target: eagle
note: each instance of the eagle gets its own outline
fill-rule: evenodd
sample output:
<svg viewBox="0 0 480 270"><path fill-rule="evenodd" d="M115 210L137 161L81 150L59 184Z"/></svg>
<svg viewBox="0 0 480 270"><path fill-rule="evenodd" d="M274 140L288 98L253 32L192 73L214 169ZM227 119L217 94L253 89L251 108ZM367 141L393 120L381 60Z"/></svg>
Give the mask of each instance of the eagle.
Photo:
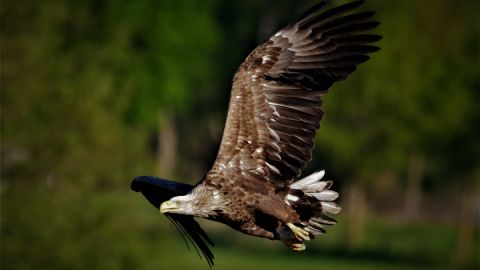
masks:
<svg viewBox="0 0 480 270"><path fill-rule="evenodd" d="M357 65L370 59L368 54L378 51L379 47L371 45L380 40L382 36L367 33L380 23L372 19L374 12L354 12L364 1L356 1L331 7L328 0L324 0L313 6L252 51L236 71L233 80L227 118L219 150L213 166L197 184L191 185L171 181L152 176L138 176L132 180L131 189L144 195L146 199L164 214L181 233L184 238L192 242L198 253L202 253L209 265L213 265L214 256L210 249L213 243L194 218L198 217L226 224L232 228L249 235L282 241L293 251L304 251L306 242L325 232L326 227L337 222L328 215L340 212L342 208L335 202L339 194L331 189L332 181L321 180L326 172L320 170L300 179L301 169L311 160L315 134L324 115L322 99L334 82L346 79L356 69Z"/></svg>

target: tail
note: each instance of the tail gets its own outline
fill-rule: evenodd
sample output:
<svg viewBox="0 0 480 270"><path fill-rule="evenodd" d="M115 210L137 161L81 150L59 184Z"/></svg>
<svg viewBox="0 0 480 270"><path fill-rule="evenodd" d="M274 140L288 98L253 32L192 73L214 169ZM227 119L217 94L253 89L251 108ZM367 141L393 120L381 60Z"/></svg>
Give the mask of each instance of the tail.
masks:
<svg viewBox="0 0 480 270"><path fill-rule="evenodd" d="M341 211L341 207L334 202L338 197L340 195L335 191L329 189L333 183L332 181L321 181L326 171L322 170L314 173L304 178L293 183L289 187L290 189L285 197L286 203L293 207L300 216L302 221L301 224L304 229L309 232L311 237L324 233L325 233L325 226L336 224L336 220L327 216L327 214L336 214Z"/></svg>

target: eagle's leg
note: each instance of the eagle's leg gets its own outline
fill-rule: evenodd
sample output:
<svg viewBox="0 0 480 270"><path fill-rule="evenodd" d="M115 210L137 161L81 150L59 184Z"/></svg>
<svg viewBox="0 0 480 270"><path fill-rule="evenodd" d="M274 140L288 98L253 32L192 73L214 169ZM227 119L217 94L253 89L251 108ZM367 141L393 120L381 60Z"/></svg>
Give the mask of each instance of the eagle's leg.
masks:
<svg viewBox="0 0 480 270"><path fill-rule="evenodd" d="M283 242L291 249L296 252L299 252L305 250L306 248L305 244L303 243L304 239L297 237L290 228L288 228L282 225L278 230L279 235L279 239Z"/></svg>
<svg viewBox="0 0 480 270"><path fill-rule="evenodd" d="M297 239L302 240L306 240L306 241L310 240L309 232L291 223L286 223L287 227L294 233L297 238Z"/></svg>
<svg viewBox="0 0 480 270"><path fill-rule="evenodd" d="M274 238L274 234L272 232L268 231L257 225L253 223L245 223L247 224L243 224L240 228L241 231L245 233L253 236L257 236L259 237L272 239Z"/></svg>

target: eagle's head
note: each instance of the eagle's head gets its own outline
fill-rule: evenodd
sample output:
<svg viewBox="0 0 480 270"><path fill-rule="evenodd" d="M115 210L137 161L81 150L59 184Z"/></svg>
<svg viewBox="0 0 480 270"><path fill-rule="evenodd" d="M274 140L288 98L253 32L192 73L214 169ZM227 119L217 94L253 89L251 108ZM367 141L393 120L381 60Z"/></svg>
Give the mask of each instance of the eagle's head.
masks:
<svg viewBox="0 0 480 270"><path fill-rule="evenodd" d="M199 185L192 190L192 192L182 196L176 196L167 201L163 202L160 206L160 212L164 214L169 213L198 216L196 217L212 218L225 208L225 199L220 196L218 191L209 189L202 185Z"/></svg>
<svg viewBox="0 0 480 270"><path fill-rule="evenodd" d="M161 213L171 213L182 214L193 215L194 209L193 197L191 193L190 194L179 196L174 197L169 200L164 202L160 205L160 209Z"/></svg>

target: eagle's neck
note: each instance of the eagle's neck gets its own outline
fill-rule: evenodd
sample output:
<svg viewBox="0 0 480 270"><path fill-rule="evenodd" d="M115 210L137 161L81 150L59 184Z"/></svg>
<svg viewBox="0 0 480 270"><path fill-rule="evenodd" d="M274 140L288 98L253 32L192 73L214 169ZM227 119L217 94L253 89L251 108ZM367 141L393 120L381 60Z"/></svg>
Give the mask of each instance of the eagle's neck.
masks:
<svg viewBox="0 0 480 270"><path fill-rule="evenodd" d="M218 190L216 190L203 184L199 184L189 194L182 196L176 197L184 202L182 209L186 214L191 215L198 217L208 218L212 218L217 216L224 211L226 207L226 203L223 197Z"/></svg>

